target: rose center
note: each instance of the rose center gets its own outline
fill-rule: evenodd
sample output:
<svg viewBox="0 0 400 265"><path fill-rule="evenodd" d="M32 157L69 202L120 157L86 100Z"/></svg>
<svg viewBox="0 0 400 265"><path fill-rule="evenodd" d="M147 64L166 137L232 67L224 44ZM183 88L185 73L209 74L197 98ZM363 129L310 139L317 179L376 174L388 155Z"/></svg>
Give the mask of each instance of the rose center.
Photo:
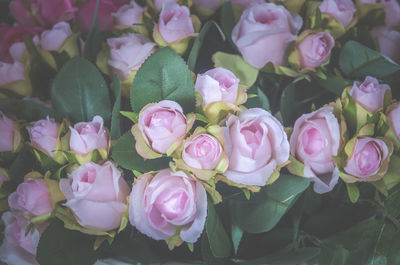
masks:
<svg viewBox="0 0 400 265"><path fill-rule="evenodd" d="M157 127L161 127L165 128L171 132L173 131L172 124L173 121L175 117L175 113L171 111L166 110L162 110L156 112L151 115L149 120L147 121L146 126L150 127L151 128Z"/></svg>
<svg viewBox="0 0 400 265"><path fill-rule="evenodd" d="M327 47L328 46L327 42L324 38L320 38L319 40L318 38L318 45L316 51L319 56L322 57L326 55Z"/></svg>
<svg viewBox="0 0 400 265"><path fill-rule="evenodd" d="M159 212L168 219L171 220L176 218L180 216L181 214L185 209L186 203L188 200L188 196L185 191L181 191L171 192L170 190L166 190L165 193L171 193L170 194L170 196L163 197L161 193L161 199L158 199L155 205Z"/></svg>
<svg viewBox="0 0 400 265"><path fill-rule="evenodd" d="M375 92L379 90L379 87L377 86L372 82L364 81L366 82L363 82L360 86L360 90L361 90L366 93L371 93Z"/></svg>
<svg viewBox="0 0 400 265"><path fill-rule="evenodd" d="M270 24L277 20L279 18L277 14L272 12L269 12L265 13L257 13L254 18L257 23L266 24Z"/></svg>
<svg viewBox="0 0 400 265"><path fill-rule="evenodd" d="M99 129L100 128L96 128L95 124L86 124L81 127L79 128L78 129L79 134L84 134L82 135L97 133Z"/></svg>
<svg viewBox="0 0 400 265"><path fill-rule="evenodd" d="M381 156L379 148L374 142L368 142L359 153L357 153L355 158L357 162L357 165L360 170L365 176L374 172L379 168L381 160Z"/></svg>
<svg viewBox="0 0 400 265"><path fill-rule="evenodd" d="M308 155L312 156L319 153L325 146L325 140L323 136L319 130L315 128L311 128L302 134L302 142L304 150Z"/></svg>

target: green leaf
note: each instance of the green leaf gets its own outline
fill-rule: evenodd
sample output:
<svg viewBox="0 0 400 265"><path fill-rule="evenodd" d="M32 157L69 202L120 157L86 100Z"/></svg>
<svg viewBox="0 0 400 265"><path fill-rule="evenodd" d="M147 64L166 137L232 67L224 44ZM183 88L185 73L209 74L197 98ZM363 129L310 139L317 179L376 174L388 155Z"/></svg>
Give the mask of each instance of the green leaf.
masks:
<svg viewBox="0 0 400 265"><path fill-rule="evenodd" d="M208 20L201 29L199 33L199 34L194 42L187 61L188 66L191 71L195 71L195 68L198 56L205 37L212 25L214 25L217 29L220 34L222 39L225 41L225 36L222 30L216 22L212 20Z"/></svg>
<svg viewBox="0 0 400 265"><path fill-rule="evenodd" d="M100 0L97 0L94 14L93 19L90 30L86 39L84 49L84 57L88 59L89 61L94 62L96 61L96 57L99 52L101 49L101 42L99 33L98 20L98 12Z"/></svg>
<svg viewBox="0 0 400 265"><path fill-rule="evenodd" d="M51 109L43 105L37 103L31 100L26 100L18 99L9 98L5 99L0 99L0 109L7 113L11 113L19 119L30 121L35 121L46 118L47 116L54 117L54 110Z"/></svg>
<svg viewBox="0 0 400 265"><path fill-rule="evenodd" d="M137 123L138 121L138 119L139 115L137 113L125 111L120 111L120 114L129 119L134 123Z"/></svg>
<svg viewBox="0 0 400 265"><path fill-rule="evenodd" d="M243 235L243 230L239 227L238 226L233 224L232 227L232 238L234 250L235 255L237 255L241 239L242 239Z"/></svg>
<svg viewBox="0 0 400 265"><path fill-rule="evenodd" d="M159 50L149 57L143 64L138 71L134 79L131 89L130 98L133 111L139 113L142 108L149 103L154 102L158 102L162 100L170 100L175 101L180 104L186 113L193 112L195 108L195 100L194 85L191 73L184 61L180 56L168 47L166 47Z"/></svg>
<svg viewBox="0 0 400 265"><path fill-rule="evenodd" d="M302 192L308 187L310 183L308 179L294 176L281 174L278 180L271 185L268 185L262 188L260 192L256 193L252 200L248 201L244 199L233 199L229 201L231 216L233 221L241 228L245 231L251 233L259 233L266 232L274 228L281 218L294 203Z"/></svg>
<svg viewBox="0 0 400 265"><path fill-rule="evenodd" d="M220 219L215 209L215 207L211 200L208 200L208 211L206 223L206 230L209 243L212 253L214 257L218 257L220 258L229 256L231 251L231 244L230 240Z"/></svg>
<svg viewBox="0 0 400 265"><path fill-rule="evenodd" d="M398 185L391 189L387 198L386 199L384 204L387 211L390 215L396 218L400 215L400 184L398 184Z"/></svg>
<svg viewBox="0 0 400 265"><path fill-rule="evenodd" d="M356 203L358 201L360 194L359 190L356 184L354 183L346 183L347 190L349 197L349 198L352 203Z"/></svg>
<svg viewBox="0 0 400 265"><path fill-rule="evenodd" d="M320 264L329 265L345 265L348 257L350 253L347 249L344 248L340 245L336 245L338 246L335 246L331 249L323 248L321 252L321 256L319 260Z"/></svg>
<svg viewBox="0 0 400 265"><path fill-rule="evenodd" d="M105 82L100 73L94 65L82 57L75 57L66 63L56 77L52 85L51 94L52 102L57 114L62 117L68 116L72 122L87 121L91 120L96 115L102 116L106 124L110 120L111 108L110 96Z"/></svg>
<svg viewBox="0 0 400 265"><path fill-rule="evenodd" d="M221 26L224 32L232 46L235 47L234 43L232 41L231 37L232 35L232 31L236 23L235 21L234 10L233 12L232 2L228 1L222 5L221 10Z"/></svg>
<svg viewBox="0 0 400 265"><path fill-rule="evenodd" d="M371 75L378 78L386 76L391 74L396 71L400 70L400 66L389 58L355 41L350 40L343 47L339 56L339 66L342 72L349 76L359 78L363 78L367 75Z"/></svg>
<svg viewBox="0 0 400 265"><path fill-rule="evenodd" d="M237 263L235 263L226 258L218 258L214 256L207 235L207 233L203 233L202 237L201 238L201 249L202 259L205 265L233 265Z"/></svg>
<svg viewBox="0 0 400 265"><path fill-rule="evenodd" d="M37 250L37 261L42 265L92 265L97 259L96 252L93 251L94 238L76 231L73 231L65 229L61 221L55 219L41 235Z"/></svg>
<svg viewBox="0 0 400 265"><path fill-rule="evenodd" d="M121 98L121 88L119 79L117 75L114 75L114 79L112 85L112 86L114 93L115 100L112 112L111 119L111 139L117 139L121 136L120 119Z"/></svg>
<svg viewBox="0 0 400 265"><path fill-rule="evenodd" d="M165 157L156 159L145 159L140 156L136 151L135 146L135 140L133 136L130 131L121 136L117 143L114 147L112 151L112 156L113 160L123 167L130 170L135 170L141 172L146 172L159 170L168 167L169 159Z"/></svg>
<svg viewBox="0 0 400 265"><path fill-rule="evenodd" d="M24 176L28 173L32 171L36 168L36 159L34 156L27 147L24 147L18 154L17 156L12 162L10 166L9 173L11 177L12 180L18 184L24 181Z"/></svg>

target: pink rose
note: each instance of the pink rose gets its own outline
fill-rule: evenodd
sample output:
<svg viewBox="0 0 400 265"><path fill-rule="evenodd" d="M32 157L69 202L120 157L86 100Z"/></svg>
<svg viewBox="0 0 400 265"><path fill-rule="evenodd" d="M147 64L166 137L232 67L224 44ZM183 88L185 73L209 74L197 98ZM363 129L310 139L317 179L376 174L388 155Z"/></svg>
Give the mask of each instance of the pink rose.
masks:
<svg viewBox="0 0 400 265"><path fill-rule="evenodd" d="M226 149L229 159L229 165L228 169L224 174L228 179L236 183L250 185L264 186L272 175L280 169L278 168L288 161L289 155L289 143L283 127L279 121L268 112L259 108L255 108L244 111L240 116L230 116L226 123L226 127L223 128L226 140Z"/></svg>
<svg viewBox="0 0 400 265"><path fill-rule="evenodd" d="M177 4L169 3L164 5L161 11L160 16L158 23L158 28L161 35L165 42L171 43L189 36L194 33L194 29L192 21L190 15L190 10L185 6L180 6Z"/></svg>
<svg viewBox="0 0 400 265"><path fill-rule="evenodd" d="M217 10L220 5L221 5L222 1L218 0L193 0L193 3L198 6L206 9L213 10L213 11Z"/></svg>
<svg viewBox="0 0 400 265"><path fill-rule="evenodd" d="M157 12L161 10L162 9L164 4L171 3L178 3L179 0L154 0L154 2L155 8Z"/></svg>
<svg viewBox="0 0 400 265"><path fill-rule="evenodd" d="M301 17L297 15L293 16L283 6L279 6L272 3L264 3L260 4L255 4L250 6L243 12L239 22L234 28L232 32L232 39L238 48L246 62L257 68L261 68L270 62L276 65L281 65L285 64L285 53L287 45L295 39L298 31L301 27L302 21Z"/></svg>
<svg viewBox="0 0 400 265"><path fill-rule="evenodd" d="M25 68L24 64L21 63L16 61L17 62L10 63L0 62L0 87L7 84L17 81L21 80L25 80L25 78L24 74Z"/></svg>
<svg viewBox="0 0 400 265"><path fill-rule="evenodd" d="M33 146L46 152L49 156L54 157L54 151L56 147L58 139L59 128L59 124L57 124L53 118L46 117L48 118L41 120L37 121L31 126L26 128L29 134L31 143Z"/></svg>
<svg viewBox="0 0 400 265"><path fill-rule="evenodd" d="M14 122L6 116L0 111L0 152L9 151L13 151L14 147L12 146L14 146L13 141L14 143L14 128L15 130Z"/></svg>
<svg viewBox="0 0 400 265"><path fill-rule="evenodd" d="M351 0L323 0L321 4L319 6L320 11L327 14L331 16L341 23L345 29L349 24L350 24L353 19L354 14L356 11L354 4Z"/></svg>
<svg viewBox="0 0 400 265"><path fill-rule="evenodd" d="M26 214L37 216L50 212L54 209L51 204L51 199L49 190L43 179L35 179L29 178L24 182L17 186L17 190L11 194L8 198L8 202L11 209L20 211Z"/></svg>
<svg viewBox="0 0 400 265"><path fill-rule="evenodd" d="M103 120L101 116L95 116L91 122L80 122L74 125L74 128L70 127L71 132L70 141L70 149L75 152L81 154L86 154L96 149L103 149L108 150L108 135L106 130L103 126Z"/></svg>
<svg viewBox="0 0 400 265"><path fill-rule="evenodd" d="M14 62L16 61L20 62L22 61L22 57L26 49L25 44L22 42L16 42L11 45L9 49L9 52ZM38 40L38 38L36 35L35 38L33 40L35 44Z"/></svg>
<svg viewBox="0 0 400 265"><path fill-rule="evenodd" d="M108 45L110 48L110 58L107 63L112 67L122 81L127 80L132 70L133 71L137 71L146 59L154 52L156 48L154 43L144 36L137 34L129 33L116 38L111 38L107 40Z"/></svg>
<svg viewBox="0 0 400 265"><path fill-rule="evenodd" d="M218 164L223 152L223 149L219 141L214 137L208 134L199 134L190 141L188 141L184 144L184 148L182 154L182 158L185 163L191 167L198 169L207 170L213 170Z"/></svg>
<svg viewBox="0 0 400 265"><path fill-rule="evenodd" d="M290 138L290 151L291 155L304 164L304 170L303 174L314 182L314 190L318 193L325 193L331 191L337 183L339 178L338 171L331 156L337 156L340 145L340 130L338 121L334 115L332 107L324 107L308 114L304 114L296 120L293 132Z"/></svg>
<svg viewBox="0 0 400 265"><path fill-rule="evenodd" d="M121 175L121 173L109 160L102 165L99 165L92 162L82 165L70 174L67 179L60 179L60 189L67 199L65 205L71 209L76 217L79 224L83 227L100 231L109 231L119 227L121 222L121 219L127 207L126 200L129 193L129 187Z"/></svg>
<svg viewBox="0 0 400 265"><path fill-rule="evenodd" d="M313 34L308 36L303 40L302 40L298 46L298 50L300 58L300 63L301 67L306 68L315 68L320 66L327 61L330 55L331 51L335 44L335 40L329 33L325 32L319 32L321 33Z"/></svg>
<svg viewBox="0 0 400 265"><path fill-rule="evenodd" d="M391 111L388 115L387 118L391 125L398 139L400 140L400 105L398 102L396 105Z"/></svg>
<svg viewBox="0 0 400 265"><path fill-rule="evenodd" d="M21 213L7 211L2 216L2 220L5 226L4 233L4 239L2 244L0 247L0 260L8 264L23 265L39 265L36 259L36 251L40 237L40 233L34 226L29 233L25 237L25 233L27 226L31 223L26 219L25 219Z"/></svg>
<svg viewBox="0 0 400 265"><path fill-rule="evenodd" d="M376 175L380 169L383 162L388 156L389 150L387 146L383 140L377 139L369 137L361 137L356 139L356 140L352 156L350 158L344 168L345 172L359 178L365 178Z"/></svg>
<svg viewBox="0 0 400 265"><path fill-rule="evenodd" d="M156 104L151 104L144 107L139 115L138 127L145 141L153 150L162 154L166 153L168 148L176 141L183 138L186 133L187 125L186 118L180 105L174 101L164 100Z"/></svg>
<svg viewBox="0 0 400 265"><path fill-rule="evenodd" d="M397 0L386 0L382 1L383 5L384 5L385 13L385 22L387 26L392 27L396 27L400 26L400 6Z"/></svg>
<svg viewBox="0 0 400 265"><path fill-rule="evenodd" d="M145 174L138 178L133 185L130 197L129 219L131 224L136 227L139 231L156 240L164 240L174 235L177 229L181 229L179 234L182 240L187 242L194 243L200 236L203 230L207 213L207 196L204 187L198 182L189 177L182 171L173 172L171 169L164 169L154 176L149 173Z"/></svg>
<svg viewBox="0 0 400 265"><path fill-rule="evenodd" d="M104 31L112 29L114 25L112 13L115 13L122 5L127 3L129 1L100 0L98 11L98 24L100 31ZM81 31L88 32L90 29L92 22L96 5L96 0L88 0L85 4L81 6L78 12L77 19L81 24Z"/></svg>
<svg viewBox="0 0 400 265"><path fill-rule="evenodd" d="M239 79L230 71L226 69L222 68L215 68L205 72L204 74L198 74L195 85L195 90L200 93L203 99L203 106L213 102L218 102L220 101L235 104L237 99L238 93Z"/></svg>
<svg viewBox="0 0 400 265"><path fill-rule="evenodd" d="M400 32L389 28L380 26L381 27L376 27L371 30L371 36L376 39L379 47L379 51L386 56L390 57L393 60L399 62L400 60L400 48L398 44L399 42L400 44Z"/></svg>
<svg viewBox="0 0 400 265"><path fill-rule="evenodd" d="M52 30L47 30L43 32L42 31L40 43L43 50L52 51L56 51L61 47L64 42L72 33L71 29L69 24L65 22L59 22L53 26Z"/></svg>
<svg viewBox="0 0 400 265"><path fill-rule="evenodd" d="M384 98L386 91L391 89L389 85L385 84L379 84L378 80L370 76L367 76L362 84L356 80L353 84L353 86L350 91L350 94L355 102L359 103L362 106L367 110L371 112L374 112L378 110L383 108L384 102Z"/></svg>
<svg viewBox="0 0 400 265"><path fill-rule="evenodd" d="M121 6L115 13L111 13L118 25L131 26L137 27L136 25L140 23L142 18L142 15L146 9L136 4L137 3L133 0L128 4Z"/></svg>

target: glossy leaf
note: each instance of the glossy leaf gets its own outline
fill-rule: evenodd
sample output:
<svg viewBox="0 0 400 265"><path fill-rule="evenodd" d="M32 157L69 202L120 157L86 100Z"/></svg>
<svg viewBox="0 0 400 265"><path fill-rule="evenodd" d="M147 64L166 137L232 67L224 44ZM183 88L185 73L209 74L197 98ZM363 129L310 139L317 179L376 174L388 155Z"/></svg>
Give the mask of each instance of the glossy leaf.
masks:
<svg viewBox="0 0 400 265"><path fill-rule="evenodd" d="M117 75L114 75L114 79L112 84L115 100L112 112L111 119L111 132L110 130L111 139L118 139L121 135L120 117L121 99L121 88L119 79Z"/></svg>

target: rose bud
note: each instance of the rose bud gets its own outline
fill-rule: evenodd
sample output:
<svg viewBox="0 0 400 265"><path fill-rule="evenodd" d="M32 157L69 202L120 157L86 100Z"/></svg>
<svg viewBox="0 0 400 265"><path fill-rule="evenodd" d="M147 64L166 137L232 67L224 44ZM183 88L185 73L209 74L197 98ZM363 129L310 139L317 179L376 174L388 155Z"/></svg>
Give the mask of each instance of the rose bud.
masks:
<svg viewBox="0 0 400 265"><path fill-rule="evenodd" d="M47 153L50 157L54 157L54 152L56 149L59 136L59 130L60 126L56 123L54 119L48 117L45 119L37 121L31 126L26 128L29 134L32 146L33 146Z"/></svg>
<svg viewBox="0 0 400 265"><path fill-rule="evenodd" d="M19 127L16 122L15 122L10 119L0 111L0 152L17 152L22 146L21 135L19 131Z"/></svg>
<svg viewBox="0 0 400 265"><path fill-rule="evenodd" d="M204 74L198 74L195 85L195 91L201 95L203 111L206 116L211 122L216 123L220 120L220 113L223 111L234 110L239 110L237 106L245 103L247 99L246 88L239 85L239 79L229 70L222 68L215 68L205 72ZM226 116L225 112L224 116Z"/></svg>
<svg viewBox="0 0 400 265"><path fill-rule="evenodd" d="M103 118L100 116L95 116L91 122L80 122L74 125L74 128L70 127L71 134L69 141L70 149L74 154L79 163L82 164L86 163L97 157L93 154L94 150L98 152L102 159L106 159L108 155L109 147L110 143L108 133L106 129L103 125Z"/></svg>
<svg viewBox="0 0 400 265"><path fill-rule="evenodd" d="M154 0L154 5L155 9L157 12L161 10L162 9L164 4L172 3L176 3L176 4L180 1L178 0Z"/></svg>
<svg viewBox="0 0 400 265"><path fill-rule="evenodd" d="M340 22L343 27L343 28L347 28L351 23L353 20L354 15L356 11L354 4L351 0L323 0L321 4L319 6L320 11L325 14L328 14L339 22Z"/></svg>
<svg viewBox="0 0 400 265"><path fill-rule="evenodd" d="M400 103L396 103L390 107L389 108L389 112L387 116L387 119L390 125L390 127L391 133L387 133L387 137L390 137L396 149L400 149Z"/></svg>
<svg viewBox="0 0 400 265"><path fill-rule="evenodd" d="M376 78L369 76L368 75L362 83L355 81L352 87L349 93L354 101L358 103L367 110L372 113L384 107L384 101L386 92L391 90L390 86L386 84L380 84Z"/></svg>
<svg viewBox="0 0 400 265"><path fill-rule="evenodd" d="M400 26L400 4L396 1L398 0L386 0L382 1L382 3L384 5L385 15L385 22L388 27L396 27Z"/></svg>
<svg viewBox="0 0 400 265"><path fill-rule="evenodd" d="M285 7L276 5L272 3L262 3L249 6L242 14L240 20L235 26L232 32L232 40L240 51L245 61L254 67L262 69L269 61L276 66L284 65L286 63L285 58L286 46L295 39L298 31L302 25L302 19L297 14L293 17Z"/></svg>
<svg viewBox="0 0 400 265"><path fill-rule="evenodd" d="M376 27L371 30L371 36L376 39L378 48L379 51L386 56L390 57L391 59L395 61L400 62L400 48L398 44L399 42L400 44L400 32L389 28L380 26L381 27Z"/></svg>
<svg viewBox="0 0 400 265"><path fill-rule="evenodd" d="M331 191L337 183L339 178L338 171L332 157L337 155L340 146L341 138L339 123L333 112L333 107L323 107L311 113L304 114L296 120L293 131L290 138L290 150L292 163L288 164L288 168L291 173L309 178L314 184L314 191L321 194Z"/></svg>
<svg viewBox="0 0 400 265"><path fill-rule="evenodd" d="M229 180L236 183L247 185L263 186L274 182L279 176L279 172L281 167L285 166L289 158L289 143L283 127L279 121L268 112L259 108L254 108L245 111L239 116L230 116L226 123L226 127L223 127L226 141L226 149L229 159L229 166L227 171L223 174Z"/></svg>
<svg viewBox="0 0 400 265"><path fill-rule="evenodd" d="M129 95L130 88L134 77L137 71L143 63L156 49L156 44L150 41L147 37L137 34L129 33L116 38L111 38L106 41L110 49L110 56L108 63L112 68L122 82L123 86L124 95Z"/></svg>
<svg viewBox="0 0 400 265"><path fill-rule="evenodd" d="M193 173L196 178L203 180L207 180L219 173L223 173L227 170L229 162L227 155L224 149L225 145L225 140L222 128L216 125L207 127L207 129L198 126L192 136L185 140L183 147L182 154L180 159L175 159L176 167Z"/></svg>
<svg viewBox="0 0 400 265"><path fill-rule="evenodd" d="M129 194L129 187L121 175L121 173L109 160L102 165L99 165L92 162L87 163L81 166L68 175L68 179L61 179L59 184L61 192L65 195L67 201L64 205L70 208L74 214L79 224L83 227L98 231L109 231L118 228L127 206L127 197Z"/></svg>
<svg viewBox="0 0 400 265"><path fill-rule="evenodd" d="M131 131L135 138L136 142L136 150L142 157L150 159L160 157L164 154L172 154L192 127L195 117L190 113L186 118L181 107L177 102L167 100L163 100L158 103L152 103L145 106L139 114L138 123L133 126Z"/></svg>
<svg viewBox="0 0 400 265"><path fill-rule="evenodd" d="M137 228L142 233L156 240L166 240L170 248L180 245L183 241L193 243L197 241L203 230L205 223L207 212L207 195L203 185L195 181L182 171L173 172L171 169L165 169L154 175L147 173L139 177L133 185L130 197L129 219L131 224ZM171 237L175 236L178 231L180 240L168 241Z"/></svg>
<svg viewBox="0 0 400 265"><path fill-rule="evenodd" d="M61 47L64 42L72 33L71 29L69 24L65 22L59 22L53 26L52 30L47 30L41 33L41 37L40 44L43 50L52 51L56 51Z"/></svg>
<svg viewBox="0 0 400 265"><path fill-rule="evenodd" d="M128 4L126 4L120 7L117 11L118 12L112 13L112 15L117 25L127 26L132 27L135 29L140 29L139 25L137 24L142 24L143 20L142 16L146 9L140 6L133 0Z"/></svg>
<svg viewBox="0 0 400 265"><path fill-rule="evenodd" d="M40 233L38 229L34 226L30 229L29 233L26 233L26 229L30 223L30 221L24 218L22 214L18 212L12 212L8 211L3 214L1 218L5 227L4 232L4 238L1 246L0 247L0 261L8 264L29 265L40 265L36 260L36 252L40 237Z"/></svg>
<svg viewBox="0 0 400 265"><path fill-rule="evenodd" d="M339 173L343 180L350 183L360 181L377 181L382 179L388 168L390 157L393 151L393 147L392 143L384 138L360 137L355 137L346 144L345 150L350 150L350 152L346 153L348 160L344 167L344 172Z"/></svg>
<svg viewBox="0 0 400 265"><path fill-rule="evenodd" d="M13 92L23 96L28 96L32 93L30 84L28 82L25 78L25 65L20 62L16 61L11 63L0 62L0 87L10 90Z"/></svg>
<svg viewBox="0 0 400 265"><path fill-rule="evenodd" d="M329 33L325 32L321 32L316 34L311 34L306 37L298 44L297 49L299 54L300 68L309 68L313 69L327 63L330 56L331 51L335 44L335 40Z"/></svg>
<svg viewBox="0 0 400 265"><path fill-rule="evenodd" d="M190 15L190 11L188 7L172 3L165 3L162 8L158 22L154 27L153 36L154 40L160 47L169 46L179 54L181 55L186 51L190 39L196 36L195 32L198 32L200 28L200 21L196 16Z"/></svg>
<svg viewBox="0 0 400 265"><path fill-rule="evenodd" d="M8 198L8 202L11 209L23 212L24 214L38 216L45 214L53 210L51 203L51 199L49 189L43 179L36 179L28 178L26 181L18 185L17 190L11 194Z"/></svg>

